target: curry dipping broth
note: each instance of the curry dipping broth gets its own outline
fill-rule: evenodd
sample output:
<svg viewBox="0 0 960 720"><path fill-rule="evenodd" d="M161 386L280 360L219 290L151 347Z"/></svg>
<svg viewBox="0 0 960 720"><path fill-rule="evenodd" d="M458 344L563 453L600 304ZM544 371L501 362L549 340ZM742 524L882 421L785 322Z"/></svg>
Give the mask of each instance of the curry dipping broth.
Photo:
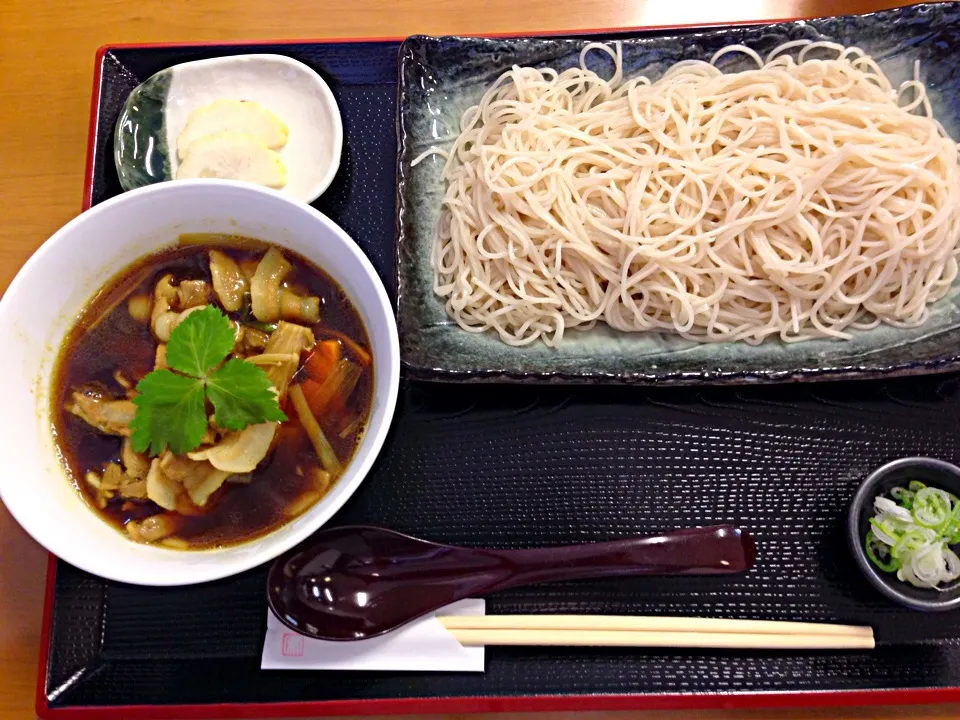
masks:
<svg viewBox="0 0 960 720"><path fill-rule="evenodd" d="M154 320L143 321L143 298L155 309L159 282L170 274L174 286L208 287L210 301L233 322L250 329L238 331L234 355L247 359L239 349L241 341L267 343L278 324L259 322L252 315L249 291L239 310L231 311L220 302L211 278L211 249L221 252L249 277L271 245L247 238L206 235L181 236L179 245L143 259L110 280L89 303L63 343L55 366L51 413L55 439L72 482L90 506L109 523L135 540L153 542L177 549L204 549L234 545L267 534L305 512L324 496L338 479L337 472L328 472L287 393L280 393L279 405L289 419L280 424L265 456L251 472L229 476L201 507L194 505L184 489L177 490L176 510L165 510L143 494L145 480L131 476L131 465L154 462L144 453L132 464L123 426L93 425L92 410L78 414L77 407L106 400L128 409L138 381L159 366ZM341 288L323 271L289 249L277 248L292 268L280 286L290 294L319 298L319 323L302 322L317 341L312 349L304 349L288 386L316 390L324 384L312 372L311 358L320 348L353 372L341 398L335 395L315 418L343 468L349 464L369 420L373 386L373 372L369 341L358 314ZM142 496L133 498L105 489L109 464L116 463L122 480ZM167 529L153 537L136 529L164 525Z"/></svg>

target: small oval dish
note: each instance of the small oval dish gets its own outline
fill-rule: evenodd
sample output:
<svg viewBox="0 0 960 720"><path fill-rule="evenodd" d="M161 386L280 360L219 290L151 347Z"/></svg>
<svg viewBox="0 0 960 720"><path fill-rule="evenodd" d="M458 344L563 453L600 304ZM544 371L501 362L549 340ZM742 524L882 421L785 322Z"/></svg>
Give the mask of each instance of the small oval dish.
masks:
<svg viewBox="0 0 960 720"><path fill-rule="evenodd" d="M212 174L206 167L212 162L228 170L237 170L238 163L269 185L310 204L329 187L339 167L343 140L342 120L334 96L325 81L307 65L285 56L269 54L249 54L208 59L179 64L154 74L129 94L115 128L114 160L123 190L175 179L182 163L190 157L193 177L229 177ZM227 132L216 133L210 117L226 115L209 111L225 104L237 106L247 103L268 117L281 129L282 142L260 146L261 156L249 157L249 145L260 141L246 132L236 132L234 127L222 126ZM188 121L194 126L207 124L206 136L189 147L206 146L205 164L197 162L197 155L182 157ZM265 178L263 164L274 165ZM249 120L235 118L246 130Z"/></svg>
<svg viewBox="0 0 960 720"><path fill-rule="evenodd" d="M960 582L954 582L942 589L917 588L899 579L894 572L883 572L872 563L867 556L864 541L870 526L870 518L874 516L874 501L877 496L886 496L896 486L906 487L910 481L919 481L931 487L939 488L960 496L960 468L948 462L928 457L910 457L893 461L882 466L869 475L859 487L850 504L847 520L847 531L850 548L858 566L868 581L887 598L910 609L931 612L945 611L960 608Z"/></svg>

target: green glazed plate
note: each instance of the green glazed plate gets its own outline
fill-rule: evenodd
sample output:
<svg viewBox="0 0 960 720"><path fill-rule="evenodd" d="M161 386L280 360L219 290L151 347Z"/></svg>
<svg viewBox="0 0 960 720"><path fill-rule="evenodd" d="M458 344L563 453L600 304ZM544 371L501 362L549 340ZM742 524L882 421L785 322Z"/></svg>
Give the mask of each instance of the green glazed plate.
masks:
<svg viewBox="0 0 960 720"><path fill-rule="evenodd" d="M708 58L722 46L741 42L763 53L785 41L799 39L826 39L857 46L874 56L894 83L912 78L914 61L920 61L921 80L929 87L935 114L953 138L960 138L960 74L957 69L960 46L960 4L949 3L914 6L866 15L693 31L655 31L630 37L488 39L420 36L407 39L400 48L398 184L398 311L402 356L408 373L419 378L455 381L611 382L653 384L746 383L876 377L941 372L960 368L960 295L957 287L932 307L929 320L921 327L903 330L886 326L856 333L849 341L821 340L790 344L771 339L757 347L739 343L700 344L658 333L619 333L601 325L587 332L569 331L558 349L537 343L519 348L504 345L493 333L476 334L463 331L448 317L439 298L433 292L429 258L443 190L441 159L428 159L411 168L411 161L432 145L449 147L458 132L460 116L504 70L515 64L564 69L577 65L581 48L589 41L621 39L626 77L642 73L654 79L678 60Z"/></svg>

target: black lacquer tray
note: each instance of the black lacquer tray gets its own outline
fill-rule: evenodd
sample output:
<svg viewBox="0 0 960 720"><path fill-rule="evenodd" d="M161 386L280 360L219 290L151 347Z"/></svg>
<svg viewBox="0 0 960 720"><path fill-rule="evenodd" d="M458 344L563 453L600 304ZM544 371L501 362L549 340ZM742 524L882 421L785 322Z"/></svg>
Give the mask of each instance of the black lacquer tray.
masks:
<svg viewBox="0 0 960 720"><path fill-rule="evenodd" d="M920 454L960 462L960 375L941 375L893 380L754 387L667 388L445 385L405 380L391 437L372 473L333 522L383 525L438 541L503 548L600 540L718 522L733 522L753 532L759 543L757 565L744 576L720 578L638 578L556 584L504 592L488 598L488 613L641 613L856 623L874 626L880 647L872 652L689 651L569 648L488 648L485 673L261 671L259 665L266 620L265 566L230 580L180 589L138 588L107 582L60 562L51 565L38 705L41 715L99 718L265 716L499 710L729 707L950 701L960 699L960 613L922 615L890 605L862 579L846 549L842 517L857 484L875 467L893 458ZM106 48L97 59L87 199L93 205L120 192L112 160L112 128L126 94L150 74L181 61L252 51L288 54L316 68L332 87L344 118L345 148L340 174L316 206L345 228L369 256L388 288L394 288L397 41L237 46Z"/></svg>

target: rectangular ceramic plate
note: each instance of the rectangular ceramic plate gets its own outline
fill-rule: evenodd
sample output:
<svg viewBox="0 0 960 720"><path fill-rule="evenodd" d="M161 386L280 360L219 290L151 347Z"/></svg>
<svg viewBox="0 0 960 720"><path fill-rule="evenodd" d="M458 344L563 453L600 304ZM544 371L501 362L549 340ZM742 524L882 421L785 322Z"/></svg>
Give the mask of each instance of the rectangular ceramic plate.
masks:
<svg viewBox="0 0 960 720"><path fill-rule="evenodd" d="M403 362L418 377L446 380L487 380L657 383L738 383L888 376L941 372L958 366L960 353L960 287L932 307L929 321L919 328L901 329L884 326L856 333L850 341L822 340L789 344L774 339L755 347L741 343L696 344L668 334L615 332L603 324L587 332L566 332L560 348L548 348L538 341L520 349L503 344L492 332L476 334L463 331L450 319L432 288L433 274L429 259L443 191L442 159L436 155L411 168L411 161L431 146L449 147L458 133L460 117L502 73L514 64L563 70L578 65L580 49L595 38L548 38L490 39L420 36L407 39L400 49L398 265L399 321ZM960 138L960 73L956 72L960 37L960 6L952 3L916 6L868 15L689 32L650 32L622 39L624 75L657 78L671 65L685 59L709 59L715 51L729 44L744 44L763 54L783 42L797 39L830 40L859 47L874 56L895 85L911 78L915 61L920 62L920 76L930 90L934 113L954 139Z"/></svg>

